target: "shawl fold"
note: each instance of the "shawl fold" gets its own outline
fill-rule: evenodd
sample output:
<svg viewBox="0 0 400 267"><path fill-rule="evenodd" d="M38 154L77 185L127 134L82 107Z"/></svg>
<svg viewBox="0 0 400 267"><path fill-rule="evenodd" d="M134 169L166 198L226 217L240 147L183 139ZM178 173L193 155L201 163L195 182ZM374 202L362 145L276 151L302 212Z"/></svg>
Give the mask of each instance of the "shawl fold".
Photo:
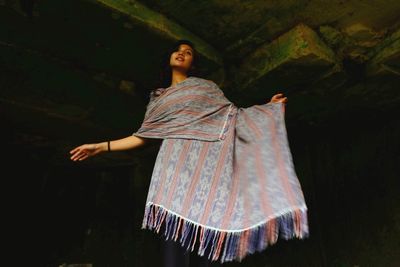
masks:
<svg viewBox="0 0 400 267"><path fill-rule="evenodd" d="M142 125L134 135L146 138L156 138L163 139L155 164L147 198L143 223L143 227L158 232L162 231L167 239L178 241L188 250L196 250L199 255L223 262L236 260L240 261L247 255L262 250L278 241L278 237L286 239L308 237L307 208L299 181L295 172L286 132L284 114L284 103L271 103L243 108L238 108L226 98L218 86L212 81L196 77L188 77L183 81L169 88L160 88L152 92Z"/></svg>
<svg viewBox="0 0 400 267"><path fill-rule="evenodd" d="M211 81L195 79L195 77L190 77L174 86L168 89L159 88L150 95L150 101L147 107L144 120L140 128L135 134L137 136L152 138L181 138L208 141L217 141L223 138L223 134L227 127L226 123L228 116L232 109L233 105L229 100L225 98L222 91Z"/></svg>

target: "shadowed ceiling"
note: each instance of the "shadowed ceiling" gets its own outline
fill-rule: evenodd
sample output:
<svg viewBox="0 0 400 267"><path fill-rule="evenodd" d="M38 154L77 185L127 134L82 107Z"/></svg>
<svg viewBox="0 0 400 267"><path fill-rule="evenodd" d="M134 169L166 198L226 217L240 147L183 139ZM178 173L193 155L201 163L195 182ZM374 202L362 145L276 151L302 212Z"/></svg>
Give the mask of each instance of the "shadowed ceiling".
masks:
<svg viewBox="0 0 400 267"><path fill-rule="evenodd" d="M314 125L355 112L393 112L399 109L400 95L398 88L400 77L400 1L391 0L359 1L236 1L145 1L123 0L40 0L0 0L0 115L11 142L30 151L37 151L37 157L50 157L55 163L68 164L67 151L80 143L103 141L110 138L122 138L132 133L140 126L147 102L147 95L158 75L158 62L165 49L178 39L188 39L194 42L199 52L203 76L218 83L229 99L239 106L266 103L275 92L283 92L288 96L287 113L287 125L294 129L300 125ZM116 155L105 155L93 162L117 164L131 161L129 152Z"/></svg>

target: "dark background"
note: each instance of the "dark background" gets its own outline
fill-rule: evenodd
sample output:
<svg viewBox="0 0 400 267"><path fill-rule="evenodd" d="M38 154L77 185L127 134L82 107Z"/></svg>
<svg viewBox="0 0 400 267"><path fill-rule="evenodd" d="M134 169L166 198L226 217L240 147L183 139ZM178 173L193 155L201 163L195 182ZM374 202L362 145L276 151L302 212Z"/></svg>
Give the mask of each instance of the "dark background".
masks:
<svg viewBox="0 0 400 267"><path fill-rule="evenodd" d="M1 161L5 212L2 217L4 223L6 256L10 257L14 266L52 266L91 263L95 266L162 266L162 237L147 230L140 230L147 191L159 143L155 143L135 151L115 152L77 163L69 161L69 150L78 145L128 136L138 128L144 115L148 92L158 73L157 63L163 51L178 38L193 39L199 49L204 76L217 82L232 101L240 107L267 101L276 90L285 93L289 99L286 110L288 136L295 166L308 206L310 237L303 240L280 241L263 252L246 257L241 263L225 263L226 266L282 267L317 266L400 266L400 119L399 69L400 64L399 23L400 4L396 1L331 1L322 5L316 1L229 1L224 4L213 1L190 2L186 1L22 1L2 0L0 4L0 83ZM296 49L306 43L312 48L298 59ZM310 28L296 27L302 22Z"/></svg>

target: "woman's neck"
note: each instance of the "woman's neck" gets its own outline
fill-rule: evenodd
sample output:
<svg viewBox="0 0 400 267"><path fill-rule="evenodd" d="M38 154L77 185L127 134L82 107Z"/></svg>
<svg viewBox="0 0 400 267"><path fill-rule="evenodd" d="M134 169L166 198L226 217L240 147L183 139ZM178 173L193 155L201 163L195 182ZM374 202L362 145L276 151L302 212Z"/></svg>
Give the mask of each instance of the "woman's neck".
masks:
<svg viewBox="0 0 400 267"><path fill-rule="evenodd" d="M173 86L182 81L186 79L187 78L187 74L185 73L180 72L173 70L172 72L171 85L169 86Z"/></svg>

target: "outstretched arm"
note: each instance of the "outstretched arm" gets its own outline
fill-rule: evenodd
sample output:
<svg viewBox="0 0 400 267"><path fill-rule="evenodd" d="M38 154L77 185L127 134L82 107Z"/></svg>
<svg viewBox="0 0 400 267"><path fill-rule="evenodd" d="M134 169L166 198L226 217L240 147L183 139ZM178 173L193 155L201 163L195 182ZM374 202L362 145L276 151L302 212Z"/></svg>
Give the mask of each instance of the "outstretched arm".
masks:
<svg viewBox="0 0 400 267"><path fill-rule="evenodd" d="M120 151L134 149L143 145L146 143L146 139L132 135L121 139L113 140L108 142L104 142L91 144L84 144L79 146L75 148L70 151L71 156L70 159L74 161L81 161L98 154L103 152L108 151L108 145L111 151Z"/></svg>

